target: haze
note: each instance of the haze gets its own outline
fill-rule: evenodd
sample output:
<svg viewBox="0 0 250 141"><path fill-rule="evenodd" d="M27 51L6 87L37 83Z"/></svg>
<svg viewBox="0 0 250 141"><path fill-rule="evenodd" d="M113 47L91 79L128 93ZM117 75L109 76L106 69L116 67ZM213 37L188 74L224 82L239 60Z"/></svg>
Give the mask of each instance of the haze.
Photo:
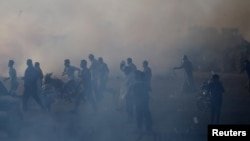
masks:
<svg viewBox="0 0 250 141"><path fill-rule="evenodd" d="M0 0L0 63L1 76L6 76L8 71L7 64L9 59L14 59L16 63L15 65L18 75L23 75L27 58L31 58L34 62L39 61L44 72L55 72L61 74L63 67L63 60L67 58L72 60L72 65L79 66L80 59L87 59L89 53L93 53L97 57L102 56L109 66L112 72L118 72L120 60L124 60L128 57L132 57L139 70L141 67L141 63L144 59L148 60L154 72L161 74L165 72L174 65L179 62L181 57L186 52L182 50L186 46L177 46L185 36L188 28L194 26L214 27L218 29L224 27L229 27L238 28L241 34L248 40L250 40L249 28L250 0L244 0L237 1L233 0L150 0L104 0L100 1L96 0L76 0L72 1L64 0L42 0L44 1L32 0Z"/></svg>

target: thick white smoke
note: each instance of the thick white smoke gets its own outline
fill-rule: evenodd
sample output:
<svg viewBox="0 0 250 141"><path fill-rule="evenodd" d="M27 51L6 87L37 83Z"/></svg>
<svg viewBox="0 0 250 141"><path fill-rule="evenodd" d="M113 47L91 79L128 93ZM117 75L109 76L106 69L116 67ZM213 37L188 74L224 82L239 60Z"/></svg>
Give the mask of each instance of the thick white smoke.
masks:
<svg viewBox="0 0 250 141"><path fill-rule="evenodd" d="M138 68L141 68L141 63L144 59L148 60L155 73L163 73L174 64L178 62L182 53L181 49L186 47L177 46L182 40L188 28L192 26L212 26L217 28L226 27L234 27L239 28L241 34L250 40L250 35L248 31L250 25L248 16L250 12L248 7L250 3L248 0L235 1L235 0L167 0L129 0L125 1L121 0L105 0L101 1L95 0L78 0L74 1L62 0L45 0L41 1L25 0L10 0L6 1L0 1L0 45L1 51L0 60L0 68L2 75L6 75L7 71L7 63L9 59L14 59L16 63L16 68L19 75L23 75L23 72L26 66L26 59L30 57L34 61L39 61L45 72L55 71L61 73L63 66L63 60L67 58L72 59L72 64L78 66L81 59L87 59L88 54L92 53L97 57L102 56L109 65L111 70L117 71L121 60L132 57Z"/></svg>

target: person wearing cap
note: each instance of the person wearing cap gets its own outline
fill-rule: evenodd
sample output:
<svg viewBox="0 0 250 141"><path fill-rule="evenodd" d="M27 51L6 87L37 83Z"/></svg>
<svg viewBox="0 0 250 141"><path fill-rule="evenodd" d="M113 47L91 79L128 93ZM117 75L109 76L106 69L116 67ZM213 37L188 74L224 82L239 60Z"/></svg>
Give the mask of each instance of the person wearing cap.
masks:
<svg viewBox="0 0 250 141"><path fill-rule="evenodd" d="M185 73L185 80L182 88L182 92L184 93L189 92L193 92L195 89L193 75L193 67L192 63L185 54L182 58L182 64L178 67L174 67L174 69L184 69Z"/></svg>
<svg viewBox="0 0 250 141"><path fill-rule="evenodd" d="M211 109L211 124L219 124L221 112L221 110L223 99L223 95L222 95L225 91L224 87L222 83L218 74L213 74L211 79L209 80L208 84L207 89L210 95Z"/></svg>

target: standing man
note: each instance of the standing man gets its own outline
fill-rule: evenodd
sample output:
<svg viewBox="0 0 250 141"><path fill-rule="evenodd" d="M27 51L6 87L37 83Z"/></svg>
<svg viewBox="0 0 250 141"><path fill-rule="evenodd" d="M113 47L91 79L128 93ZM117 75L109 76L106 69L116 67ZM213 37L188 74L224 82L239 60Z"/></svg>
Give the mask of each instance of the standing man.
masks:
<svg viewBox="0 0 250 141"><path fill-rule="evenodd" d="M77 112L79 108L81 102L84 98L85 97L86 97L88 101L89 101L92 106L95 112L97 110L96 103L93 97L92 90L92 86L91 73L89 69L87 67L87 61L85 60L81 60L81 61L80 65L82 69L81 70L79 74L80 80L81 78L82 86L83 90L82 91L79 98L77 99L75 108L75 112Z"/></svg>
<svg viewBox="0 0 250 141"><path fill-rule="evenodd" d="M92 85L93 92L97 101L99 101L103 98L100 95L99 91L98 90L98 85L99 69L99 64L94 55L93 54L89 54L89 56L88 57L91 63L89 68L91 73Z"/></svg>
<svg viewBox="0 0 250 141"><path fill-rule="evenodd" d="M132 68L127 66L125 66L122 71L124 72L124 76L125 76L123 84L125 86L123 86L124 91L121 93L120 94L120 99L119 97L120 103L121 105L118 106L122 106L118 108L122 108L123 101L124 103L125 101L125 106L127 114L127 120L128 122L132 122L134 119L134 103L135 105L134 101L134 97L132 88L135 82L135 80L134 73L136 72L132 72Z"/></svg>
<svg viewBox="0 0 250 141"><path fill-rule="evenodd" d="M38 91L38 95L41 96L42 91L43 77L44 77L42 69L40 67L40 63L39 62L35 62L35 66L34 64L36 71L37 69L38 74L37 85Z"/></svg>
<svg viewBox="0 0 250 141"><path fill-rule="evenodd" d="M98 58L99 68L99 88L98 86L99 90L100 96L103 97L103 94L106 89L107 82L108 80L109 70L108 65L104 62L102 57L100 57Z"/></svg>
<svg viewBox="0 0 250 141"><path fill-rule="evenodd" d="M14 60L9 60L8 66L9 68L9 77L4 80L5 81L10 79L10 87L9 94L15 96L16 96L16 92L18 88L19 84L17 78L16 71L14 67Z"/></svg>
<svg viewBox="0 0 250 141"><path fill-rule="evenodd" d="M148 65L148 61L146 60L144 60L143 63L142 67L143 65L143 71L145 75L145 81L148 86L150 93L152 90L151 83L152 75L152 71L150 67Z"/></svg>
<svg viewBox="0 0 250 141"><path fill-rule="evenodd" d="M221 108L223 99L222 93L223 94L225 90L224 91L224 87L221 81L220 82L220 78L218 74L214 74L209 82L207 87L209 94L210 92L211 100L211 124L219 124L221 112Z"/></svg>
<svg viewBox="0 0 250 141"><path fill-rule="evenodd" d="M41 99L39 97L37 91L38 93L37 82L39 77L38 72L33 65L33 63L31 59L28 59L26 63L27 63L27 67L25 71L24 78L24 86L23 103L23 110L26 111L27 111L28 107L28 100L31 95L34 99L39 105L43 110L44 108L42 104Z"/></svg>
<svg viewBox="0 0 250 141"><path fill-rule="evenodd" d="M149 93L150 89L148 86L148 85L145 80L145 73L144 73L141 71L137 70L135 73L135 82L132 87L133 93L134 96L133 96L135 104L136 119L137 125L137 129L139 133L142 133L143 131L143 125L145 125L146 129L146 130L148 133L152 133L152 117L151 112L149 106ZM144 121L145 119L145 123L143 123Z"/></svg>
<svg viewBox="0 0 250 141"><path fill-rule="evenodd" d="M127 58L127 66L130 67L131 67L133 74L137 69L137 68L135 64L133 62L132 58L128 57L130 58Z"/></svg>
<svg viewBox="0 0 250 141"><path fill-rule="evenodd" d="M195 89L193 75L193 66L191 62L185 54L182 59L182 63L181 66L177 67L174 67L174 69L184 69L185 73L185 78L184 83L182 88L182 92L193 92Z"/></svg>
<svg viewBox="0 0 250 141"><path fill-rule="evenodd" d="M248 80L247 83L248 92L250 95L250 64L249 60L246 59L244 62L244 65L240 72L241 73L243 73L245 71L247 75Z"/></svg>

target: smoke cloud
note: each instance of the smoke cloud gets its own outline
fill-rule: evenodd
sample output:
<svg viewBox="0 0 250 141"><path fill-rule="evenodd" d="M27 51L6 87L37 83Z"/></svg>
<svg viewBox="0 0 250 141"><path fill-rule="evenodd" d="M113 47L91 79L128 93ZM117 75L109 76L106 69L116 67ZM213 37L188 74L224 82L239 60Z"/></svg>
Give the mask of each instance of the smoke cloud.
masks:
<svg viewBox="0 0 250 141"><path fill-rule="evenodd" d="M148 60L155 73L163 73L174 64L178 63L183 53L181 49L185 46L177 46L185 36L188 28L192 26L206 26L218 28L227 27L233 27L238 28L240 32L246 39L250 39L249 28L250 23L248 18L250 1L246 0L237 1L233 0L188 0L129 0L125 1L119 0L105 0L101 1L93 0L77 0L73 1L63 0L45 0L41 1L27 0L9 0L7 1L0 1L0 45L1 51L0 60L0 69L3 75L7 75L7 64L9 59L14 59L18 75L22 75L26 66L26 61L29 57L35 61L39 61L44 72L54 72L61 73L63 68L63 60L67 58L72 60L72 65L79 66L80 59L87 59L89 53L93 53L97 57L103 57L105 62L107 62L112 72L118 71L120 61L124 60L128 57L132 57L136 65L141 69L141 64L144 59Z"/></svg>

